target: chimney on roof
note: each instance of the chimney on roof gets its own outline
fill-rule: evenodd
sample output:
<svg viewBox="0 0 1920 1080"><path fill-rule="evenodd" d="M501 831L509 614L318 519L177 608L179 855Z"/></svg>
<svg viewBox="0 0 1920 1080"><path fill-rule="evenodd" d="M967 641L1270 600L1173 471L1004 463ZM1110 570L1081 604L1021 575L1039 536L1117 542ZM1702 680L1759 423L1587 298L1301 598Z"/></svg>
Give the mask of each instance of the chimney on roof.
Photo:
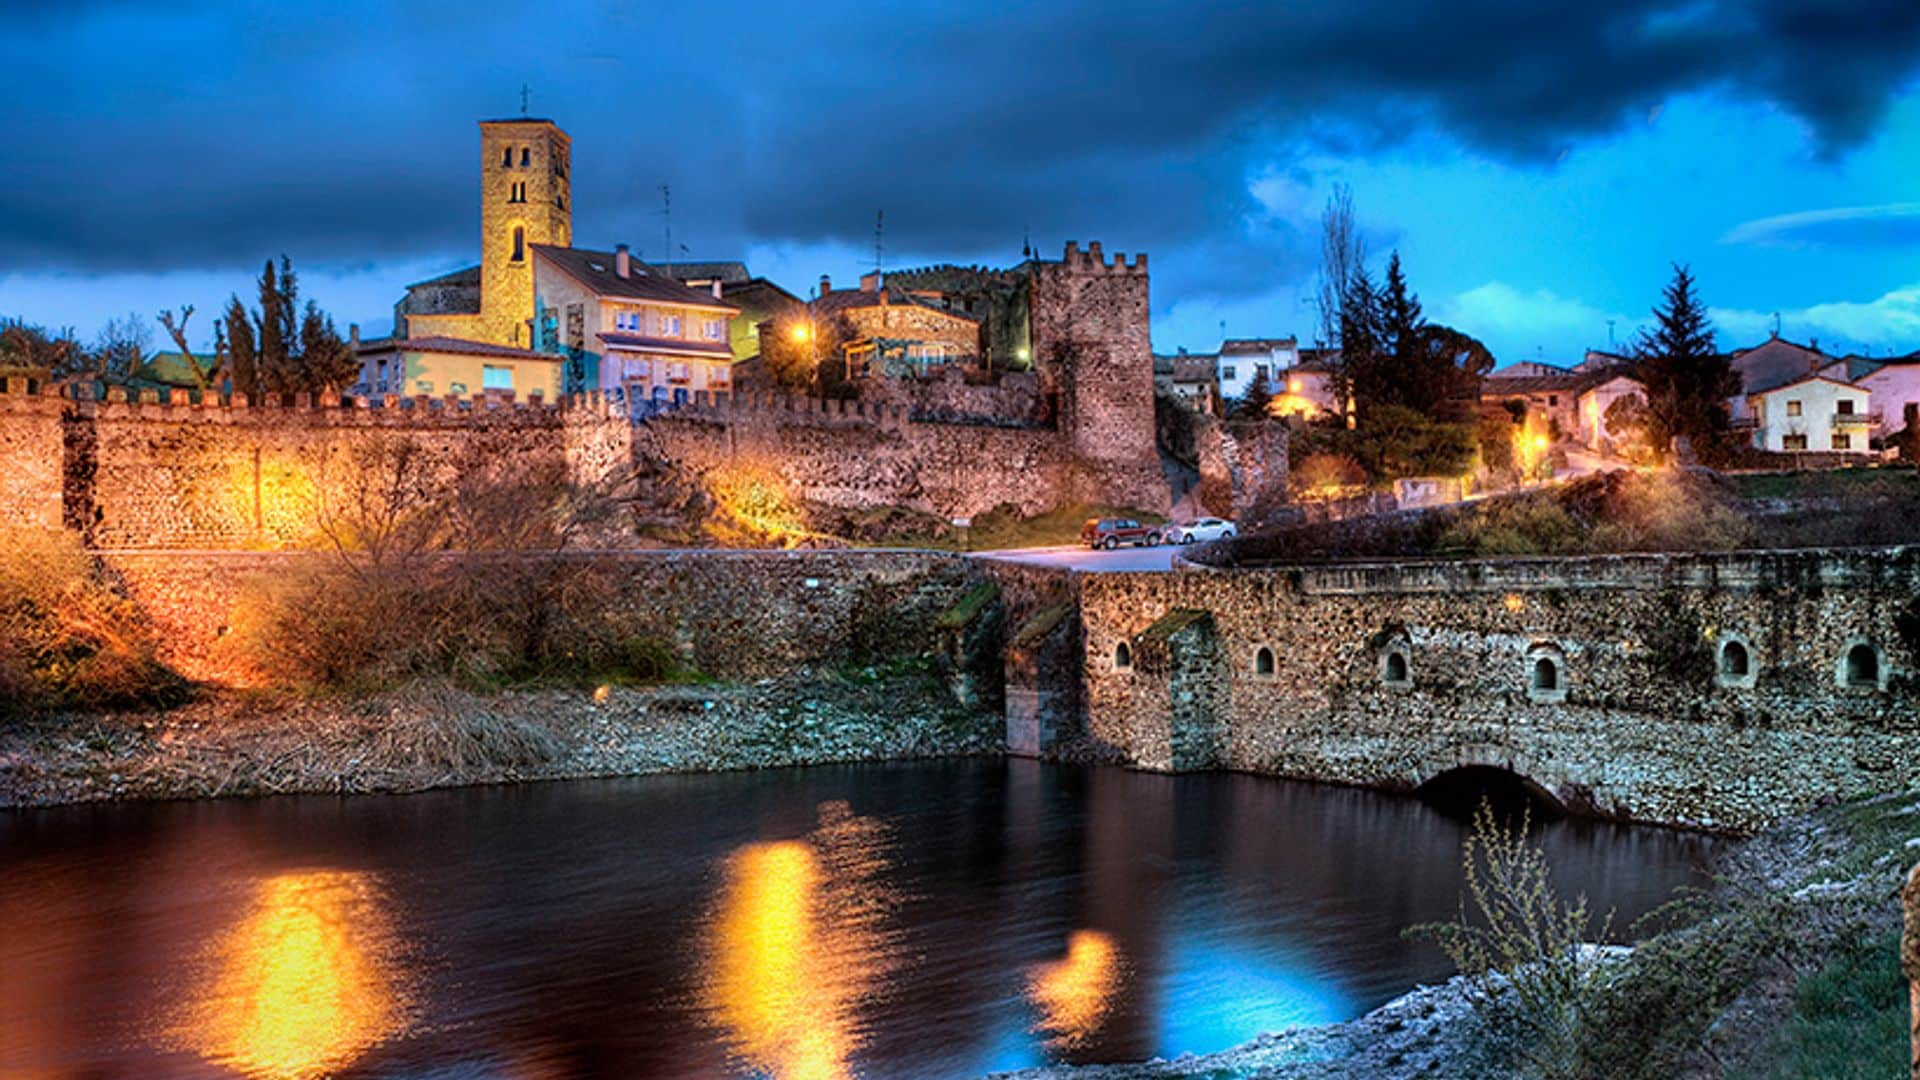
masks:
<svg viewBox="0 0 1920 1080"><path fill-rule="evenodd" d="M823 297L831 291L831 283L829 275L824 273L820 276L819 285L819 293Z"/></svg>
<svg viewBox="0 0 1920 1080"><path fill-rule="evenodd" d="M628 244L617 244L615 250L615 271L618 277L625 279L631 277L631 259Z"/></svg>
<svg viewBox="0 0 1920 1080"><path fill-rule="evenodd" d="M710 283L712 294L717 300L723 298L723 284L720 279L716 278Z"/></svg>
<svg viewBox="0 0 1920 1080"><path fill-rule="evenodd" d="M351 323L349 326L349 344L357 353L360 343L360 329L357 323Z"/></svg>

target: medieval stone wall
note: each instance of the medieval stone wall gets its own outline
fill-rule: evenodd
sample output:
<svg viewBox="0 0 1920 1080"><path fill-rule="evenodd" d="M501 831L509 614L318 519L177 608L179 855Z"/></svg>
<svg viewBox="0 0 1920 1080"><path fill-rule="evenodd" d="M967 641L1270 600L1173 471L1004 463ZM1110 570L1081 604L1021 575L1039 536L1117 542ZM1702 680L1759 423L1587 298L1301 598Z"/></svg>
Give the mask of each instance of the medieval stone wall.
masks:
<svg viewBox="0 0 1920 1080"><path fill-rule="evenodd" d="M1887 552L1738 554L1331 566L1289 569L1093 575L1079 577L1089 737L1096 751L1152 768L1175 767L1172 697L1184 693L1218 700L1222 764L1234 769L1411 790L1456 766L1491 765L1520 773L1572 807L1648 821L1744 831L1830 795L1845 796L1920 784L1920 662L1902 631L1920 594L1920 549ZM1169 686L1177 658L1139 660L1143 636L1173 612L1205 612L1223 658L1216 686L1191 676ZM1723 671L1731 644L1747 657L1745 676ZM1873 657L1873 669L1849 671L1848 656L1859 645ZM1542 659L1553 665L1555 686L1540 687L1534 674ZM1124 642L1134 664L1115 662Z"/></svg>
<svg viewBox="0 0 1920 1080"><path fill-rule="evenodd" d="M17 526L57 528L62 524L62 464L64 453L63 402L52 394L43 395L25 379L6 379L0 399L0 521Z"/></svg>
<svg viewBox="0 0 1920 1080"><path fill-rule="evenodd" d="M1055 507L1065 487L1065 464L1056 431L912 421L905 407L796 397L747 395L734 400L682 409L649 420L640 433L635 449L703 477L726 471L746 470L779 477L791 496L849 510L902 505L945 518L973 517L1001 505L1013 505L1026 515Z"/></svg>
<svg viewBox="0 0 1920 1080"><path fill-rule="evenodd" d="M434 490L476 473L586 483L609 480L629 469L632 428L593 397L558 406L491 399L325 399L316 405L308 396L249 405L244 397L203 396L198 404L176 389L163 404L152 390L131 401L116 390L106 402L11 392L0 396L0 441L8 468L0 473L0 513L8 523L73 527L91 547L255 549L313 545L317 510L330 499L335 506L365 483L366 471L403 444L416 452L408 479Z"/></svg>

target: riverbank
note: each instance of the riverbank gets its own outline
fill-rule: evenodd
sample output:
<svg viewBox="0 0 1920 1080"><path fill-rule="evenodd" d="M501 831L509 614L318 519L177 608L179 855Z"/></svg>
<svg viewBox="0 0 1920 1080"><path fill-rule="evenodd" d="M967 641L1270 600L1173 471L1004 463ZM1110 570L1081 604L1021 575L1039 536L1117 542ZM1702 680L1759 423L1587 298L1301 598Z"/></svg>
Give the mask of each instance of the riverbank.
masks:
<svg viewBox="0 0 1920 1080"><path fill-rule="evenodd" d="M1573 1006L1582 1023L1581 1060L1544 1074L1620 1078L1821 1077L1826 1080L1904 1075L1907 1064L1907 984L1900 970L1901 886L1909 866L1920 859L1920 791L1905 791L1835 806L1786 820L1723 854L1712 887L1696 897L1678 898L1664 925L1615 961L1594 996ZM1002 1080L1174 1080L1178 1078L1289 1080L1376 1080L1404 1077L1513 1076L1514 1046L1504 1043L1474 1007L1466 978L1419 988L1351 1022L1273 1033L1217 1053L1118 1065L1044 1068L1004 1074Z"/></svg>
<svg viewBox="0 0 1920 1080"><path fill-rule="evenodd" d="M177 709L46 716L0 727L0 809L107 800L198 798L265 794L403 792L481 784L965 755L1000 751L1004 740L999 718L957 706L940 681L922 672L807 672L742 684L506 690L490 694L426 683L366 696L210 691Z"/></svg>

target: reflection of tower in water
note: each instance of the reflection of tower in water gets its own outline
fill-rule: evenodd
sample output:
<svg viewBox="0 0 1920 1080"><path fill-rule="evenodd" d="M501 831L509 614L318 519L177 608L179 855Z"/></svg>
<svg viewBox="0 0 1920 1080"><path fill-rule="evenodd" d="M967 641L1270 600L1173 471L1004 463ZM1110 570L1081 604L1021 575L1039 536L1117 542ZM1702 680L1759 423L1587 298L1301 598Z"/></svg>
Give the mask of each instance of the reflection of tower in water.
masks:
<svg viewBox="0 0 1920 1080"><path fill-rule="evenodd" d="M264 1080L298 1080L335 1074L377 1046L403 1033L409 1025L409 1004L398 944L383 899L368 874L324 871L280 874L259 883L249 913L216 943L207 984L186 1011L178 1041L207 1060Z"/></svg>
<svg viewBox="0 0 1920 1080"><path fill-rule="evenodd" d="M873 821L854 816L845 802L833 801L819 806L820 826L803 839L752 844L736 850L726 864L725 882L708 925L702 1004L712 1024L720 1029L731 1052L746 1065L777 1080L830 1080L853 1075L851 1060L867 1039L862 1010L882 990L893 965L888 948L892 933L885 925L892 899L880 879L887 867L885 830Z"/></svg>

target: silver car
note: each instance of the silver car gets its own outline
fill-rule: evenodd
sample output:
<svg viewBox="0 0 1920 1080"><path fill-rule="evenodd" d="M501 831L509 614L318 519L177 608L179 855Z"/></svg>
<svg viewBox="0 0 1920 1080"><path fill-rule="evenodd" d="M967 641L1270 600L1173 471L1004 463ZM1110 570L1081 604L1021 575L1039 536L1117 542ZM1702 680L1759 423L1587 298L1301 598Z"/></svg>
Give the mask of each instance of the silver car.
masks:
<svg viewBox="0 0 1920 1080"><path fill-rule="evenodd" d="M1170 523L1161 530L1161 541L1170 544L1190 544L1234 537L1238 533L1233 523L1218 518L1209 517L1186 523Z"/></svg>

